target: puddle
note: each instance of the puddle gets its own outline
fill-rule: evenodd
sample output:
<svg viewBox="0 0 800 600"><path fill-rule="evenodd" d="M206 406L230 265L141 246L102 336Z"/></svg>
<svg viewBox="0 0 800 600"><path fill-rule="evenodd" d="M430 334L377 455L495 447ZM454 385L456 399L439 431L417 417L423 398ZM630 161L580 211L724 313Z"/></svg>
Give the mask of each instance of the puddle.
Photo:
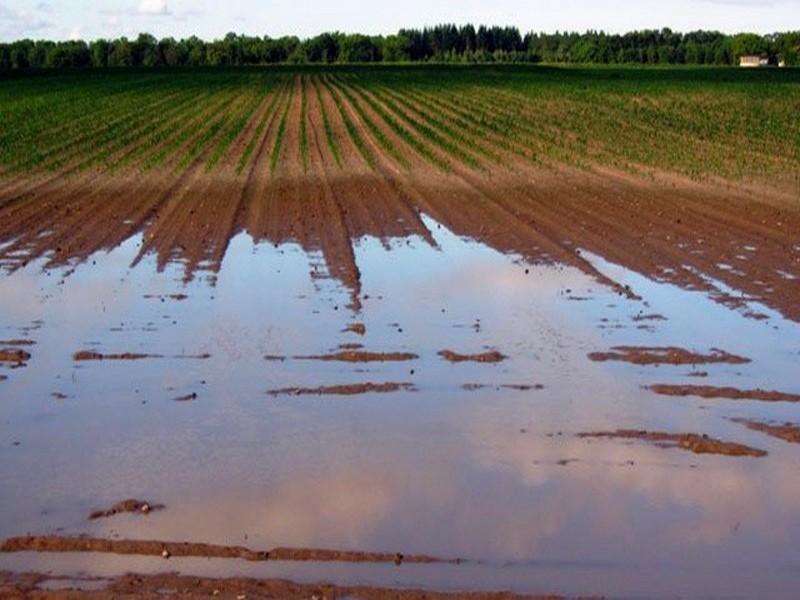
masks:
<svg viewBox="0 0 800 600"><path fill-rule="evenodd" d="M0 278L0 339L13 340L25 328L31 356L21 368L0 370L0 488L0 538L30 534L87 535L99 538L202 542L260 550L281 547L415 554L466 560L460 565L383 565L274 562L259 565L221 559L26 553L0 555L0 568L110 577L121 573L172 570L194 575L280 577L309 581L441 589L510 589L520 592L640 596L655 588L665 596L790 597L800 583L800 479L797 467L800 447L741 425L731 419L778 423L798 420L792 403L658 396L647 386L692 384L693 364L594 362L588 356L621 347L676 348L702 356L723 352L752 361L705 361L703 385L800 393L800 326L761 304L746 304L769 318L755 320L698 292L651 280L585 252L581 254L612 286L572 266L534 265L453 233L425 217L433 238L359 239L352 250L360 275L357 292L326 272L325 261L295 244L257 244L244 232L232 239L216 277L184 282L185 267L140 254L141 235L65 270L42 270L41 259ZM708 436L769 452L759 459L698 454L619 439L580 439L576 433L631 429ZM130 497L166 506L145 516L124 512L92 521L88 516ZM405 360L303 360L346 352ZM158 359L73 361L77 351L97 356L148 355ZM466 359L444 360L441 352Z"/></svg>

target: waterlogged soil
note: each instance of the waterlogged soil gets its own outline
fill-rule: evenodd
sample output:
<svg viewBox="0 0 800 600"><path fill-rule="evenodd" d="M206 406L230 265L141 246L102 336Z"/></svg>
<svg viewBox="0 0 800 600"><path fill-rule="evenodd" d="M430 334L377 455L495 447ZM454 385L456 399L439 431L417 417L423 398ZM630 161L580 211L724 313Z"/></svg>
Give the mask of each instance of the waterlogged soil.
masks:
<svg viewBox="0 0 800 600"><path fill-rule="evenodd" d="M164 505L135 499L128 499L117 503L107 509L96 510L90 514L89 519L107 518L124 513L132 513L145 515L155 511L165 509Z"/></svg>
<svg viewBox="0 0 800 600"><path fill-rule="evenodd" d="M490 351L474 354L462 354L449 350L442 350L437 354L445 360L452 363L470 362L483 363L498 363L503 361L508 357L497 351Z"/></svg>
<svg viewBox="0 0 800 600"><path fill-rule="evenodd" d="M286 388L268 391L268 394L275 396L302 396L306 395L327 396L339 396L358 395L370 393L389 393L401 391L415 391L414 385L409 383L396 383L392 382L380 383L375 383L370 382L365 383L325 386L313 388L306 388L300 387Z"/></svg>
<svg viewBox="0 0 800 600"><path fill-rule="evenodd" d="M640 365L654 365L667 364L674 365L725 364L746 364L752 361L747 358L734 355L719 349L713 349L708 353L699 353L676 347L640 347L618 346L607 352L594 352L589 354L590 359L597 362L617 361Z"/></svg>
<svg viewBox="0 0 800 600"><path fill-rule="evenodd" d="M766 456L768 452L737 443L727 442L712 438L705 434L656 432L641 430L618 430L611 432L585 432L577 434L578 438L585 439L638 440L649 442L659 447L666 448L678 448L698 454L714 454L739 457L739 456L760 457Z"/></svg>
<svg viewBox="0 0 800 600"><path fill-rule="evenodd" d="M757 431L782 440L789 443L800 443L800 425L789 422L781 424L769 423L739 418L735 418L731 421L744 425L750 430Z"/></svg>
<svg viewBox="0 0 800 600"><path fill-rule="evenodd" d="M689 385L653 384L648 388L657 394L668 396L682 397L691 396L708 399L751 400L765 402L800 402L800 394L773 390L757 389L741 389L733 387L721 387L711 386Z"/></svg>
<svg viewBox="0 0 800 600"><path fill-rule="evenodd" d="M195 599L213 597L232 600L257 599L291 600L326 599L391 600L562 600L563 596L517 594L506 592L437 592L428 590L410 589L397 590L370 586L354 586L323 584L297 583L279 579L213 578L184 577L174 574L146 575L124 575L108 579L95 579L83 577L60 578L44 574L0 572L0 594L12 598L30 598L46 600L64 600L77 597L104 600L123 598L138 598L161 600L166 594Z"/></svg>
<svg viewBox="0 0 800 600"><path fill-rule="evenodd" d="M383 124L373 106L330 85L306 92L310 123L305 144L297 131L285 134L274 175L268 167L279 127L268 114L249 169L210 178L200 160L178 176L87 173L0 185L0 351L0 544L0 593L60 598L69 592L48 586L71 581L96 597L157 596L167 590L199 596L416 598L548 596L793 598L800 584L796 550L800 527L797 427L800 300L797 287L800 220L796 208L728 187L610 171L525 166L488 173L454 164L450 173L438 173ZM410 164L403 169L372 134L363 136L375 168L366 168L341 115L358 124L370 117ZM280 92L279 109L299 123L304 82ZM320 111L324 106L343 167L334 162ZM308 146L307 173L295 158Z"/></svg>
<svg viewBox="0 0 800 600"><path fill-rule="evenodd" d="M59 553L76 552L107 553L129 555L142 555L159 556L166 559L173 557L232 558L248 561L293 561L366 563L423 564L447 562L460 563L460 559L450 559L446 560L424 555L404 555L400 553L386 553L303 548L275 548L267 550L254 550L239 546L222 546L213 544L143 540L102 539L82 537L40 536L27 536L6 539L0 546L0 553L35 552Z"/></svg>

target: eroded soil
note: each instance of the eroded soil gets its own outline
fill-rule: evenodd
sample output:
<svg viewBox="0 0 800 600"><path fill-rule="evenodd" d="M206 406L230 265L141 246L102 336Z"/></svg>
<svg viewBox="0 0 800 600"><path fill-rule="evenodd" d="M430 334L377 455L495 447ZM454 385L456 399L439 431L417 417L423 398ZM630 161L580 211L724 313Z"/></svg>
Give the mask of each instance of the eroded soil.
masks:
<svg viewBox="0 0 800 600"><path fill-rule="evenodd" d="M399 552L391 553L369 552L307 548L295 548L281 547L260 551L238 546L224 546L211 544L188 542L183 543L148 540L129 540L80 537L40 536L26 536L5 539L0 546L0 553L29 552L94 552L133 555L161 556L165 558L176 557L233 558L249 561L265 561L269 560L331 562L374 563L414 563L419 564L442 563L460 563L460 559L444 559L423 555L405 555Z"/></svg>
<svg viewBox="0 0 800 600"><path fill-rule="evenodd" d="M750 430L757 431L790 443L800 443L800 425L788 422L781 424L770 423L747 419L735 418L731 421L744 425Z"/></svg>
<svg viewBox="0 0 800 600"><path fill-rule="evenodd" d="M448 350L443 350L438 353L444 360L453 363L469 362L484 363L498 363L503 361L508 357L503 354L495 350L482 353L472 354L463 354Z"/></svg>
<svg viewBox="0 0 800 600"><path fill-rule="evenodd" d="M589 354L589 358L596 362L617 361L640 365L657 365L661 364L680 365L715 364L746 364L752 361L748 358L739 356L717 349L711 349L709 353L699 353L676 347L653 347L617 346L608 352L594 352Z"/></svg>
<svg viewBox="0 0 800 600"><path fill-rule="evenodd" d="M322 386L312 388L302 387L295 387L272 390L266 392L270 395L277 396L282 396L286 395L295 396L311 395L322 396L332 395L335 396L343 396L360 395L370 393L390 393L400 391L415 391L415 385L408 383L397 383L393 382L379 383L367 382L369 383L361 383L340 385Z"/></svg>
<svg viewBox="0 0 800 600"><path fill-rule="evenodd" d="M737 457L745 456L758 458L767 456L768 452L737 443L724 441L712 438L704 434L688 433L672 433L641 430L618 430L607 432L585 432L577 434L577 437L584 439L609 439L638 440L645 441L664 448L678 448L698 454L713 454Z"/></svg>
<svg viewBox="0 0 800 600"><path fill-rule="evenodd" d="M123 513L129 513L146 515L152 512L164 509L165 505L134 499L128 499L117 503L107 509L96 510L90 514L89 519L92 520L111 517Z"/></svg>
<svg viewBox="0 0 800 600"><path fill-rule="evenodd" d="M655 384L647 387L652 391L660 395L679 397L694 396L710 399L753 400L768 402L800 402L800 394L790 393L772 390L758 389L741 389L727 386L723 387L692 385Z"/></svg>
<svg viewBox="0 0 800 600"><path fill-rule="evenodd" d="M67 579L39 573L13 573L0 571L0 597L16 599L69 600L75 598L106 600L121 598L132 598L152 600L162 600L166 594L195 599L214 597L229 600L267 599L272 600L334 600L338 599L379 600L561 600L563 596L545 595L522 595L505 592L492 593L472 592L441 592L406 589L393 589L363 586L339 586L327 584L305 584L276 579L265 580L242 578L217 579L182 576L174 574L148 575L126 575L106 580L71 578ZM65 581L67 589L55 590L46 588L47 583ZM69 591L70 582L75 589L84 586L93 588L83 591Z"/></svg>

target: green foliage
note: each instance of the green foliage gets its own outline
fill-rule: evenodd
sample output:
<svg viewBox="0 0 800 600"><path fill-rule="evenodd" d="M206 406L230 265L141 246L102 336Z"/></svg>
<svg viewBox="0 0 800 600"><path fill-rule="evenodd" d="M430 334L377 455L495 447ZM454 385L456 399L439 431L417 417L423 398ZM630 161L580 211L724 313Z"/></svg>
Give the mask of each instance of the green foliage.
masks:
<svg viewBox="0 0 800 600"><path fill-rule="evenodd" d="M21 73L5 76L0 83L0 164L6 172L151 169L178 170L191 166L212 173L228 169L240 175L251 167L274 173L283 159L308 170L311 140L325 138L331 160L342 166L347 152L357 153L374 170L389 162L410 170L423 161L445 170L498 168L512 157L544 164L603 165L634 169L651 167L696 176L778 181L797 180L800 169L800 70L788 69L554 67L433 65L420 65L188 69L163 71L124 69L82 72L71 70ZM299 145L290 155L284 149L289 132ZM343 124L343 135L334 133Z"/></svg>
<svg viewBox="0 0 800 600"><path fill-rule="evenodd" d="M123 37L114 40L70 41L63 42L22 40L0 45L0 70L37 68L242 66L284 63L292 64L402 62L477 63L551 63L731 65L743 54L766 55L773 65L782 59L795 63L800 48L798 31L763 35L745 33L730 35L712 31L677 33L669 29L636 31L624 34L609 34L593 31L582 33L529 33L523 36L517 28L445 24L421 29L403 29L394 35L374 36L328 32L303 40L293 36L278 38L246 36L230 33L220 40L204 41L194 36L180 40L166 38L159 40L143 32L134 41Z"/></svg>

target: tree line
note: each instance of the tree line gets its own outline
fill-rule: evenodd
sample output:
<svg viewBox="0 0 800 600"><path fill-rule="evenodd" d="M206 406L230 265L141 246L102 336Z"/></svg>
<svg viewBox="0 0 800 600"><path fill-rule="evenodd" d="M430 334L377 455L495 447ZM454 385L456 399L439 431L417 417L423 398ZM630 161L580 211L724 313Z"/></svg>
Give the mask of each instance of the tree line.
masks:
<svg viewBox="0 0 800 600"><path fill-rule="evenodd" d="M276 38L239 35L230 33L221 39L205 41L195 36L179 40L169 37L160 40L144 32L136 38L99 39L91 42L73 41L22 40L0 44L0 69L58 68L153 67L328 63L422 62L483 63L499 62L560 63L732 65L743 55L758 55L768 58L771 64L800 65L800 31L762 35L746 33L731 35L710 31L679 33L666 29L614 34L591 31L584 33L529 33L523 36L517 27L494 27L446 24L422 29L402 29L395 35L373 36L332 32L302 40L294 35Z"/></svg>

